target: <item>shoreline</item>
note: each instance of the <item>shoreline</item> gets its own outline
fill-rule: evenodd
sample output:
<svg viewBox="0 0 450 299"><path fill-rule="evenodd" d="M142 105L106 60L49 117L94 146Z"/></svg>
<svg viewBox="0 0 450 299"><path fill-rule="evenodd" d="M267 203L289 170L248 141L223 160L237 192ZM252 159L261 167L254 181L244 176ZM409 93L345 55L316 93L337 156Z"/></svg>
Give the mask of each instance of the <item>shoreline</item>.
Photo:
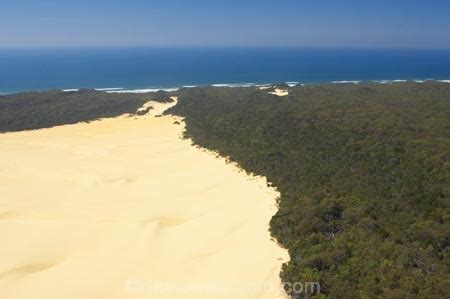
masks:
<svg viewBox="0 0 450 299"><path fill-rule="evenodd" d="M326 84L386 84L410 82L419 83L433 82L444 83L450 83L450 79L437 79L426 78L422 79L385 79L363 80L337 80L312 82L286 81L267 83L225 83L203 84L172 86L169 87L165 86L135 87L136 88L117 87L104 87L86 88L87 89L109 93L148 93L160 91L173 92L177 91L183 88L210 87L227 87L231 88L254 87L266 87L282 83L290 87ZM24 90L6 91L0 91L0 95L7 95L30 92L45 92L53 89L22 89ZM85 88L80 87L78 88L55 88L65 92L77 92Z"/></svg>

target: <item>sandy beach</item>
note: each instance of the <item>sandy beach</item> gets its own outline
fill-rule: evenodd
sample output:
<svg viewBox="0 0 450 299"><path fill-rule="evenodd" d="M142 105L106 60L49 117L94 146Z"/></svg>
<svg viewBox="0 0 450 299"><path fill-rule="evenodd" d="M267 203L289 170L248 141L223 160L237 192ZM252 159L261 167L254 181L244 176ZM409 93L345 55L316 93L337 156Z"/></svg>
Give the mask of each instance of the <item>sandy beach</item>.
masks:
<svg viewBox="0 0 450 299"><path fill-rule="evenodd" d="M275 200L278 192L266 186L265 178L250 176L211 153L192 146L189 140L180 139L184 122L171 116L155 117L151 115L128 116L25 132L0 134L0 234L2 238L0 249L0 298L110 298L282 298L278 288L281 263L287 260L287 252L272 241L268 230L269 220L276 211ZM157 108L152 113L160 113L163 109Z"/></svg>

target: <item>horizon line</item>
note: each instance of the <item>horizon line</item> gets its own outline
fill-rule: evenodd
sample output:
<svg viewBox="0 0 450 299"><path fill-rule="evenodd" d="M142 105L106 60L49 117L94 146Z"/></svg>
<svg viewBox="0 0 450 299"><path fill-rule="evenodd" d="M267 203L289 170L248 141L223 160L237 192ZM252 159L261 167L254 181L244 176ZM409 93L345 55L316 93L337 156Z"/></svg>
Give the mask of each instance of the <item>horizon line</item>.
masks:
<svg viewBox="0 0 450 299"><path fill-rule="evenodd" d="M35 45L31 46L19 45L0 45L0 50L33 50L56 49L135 49L232 49L230 48L239 49L308 49L315 50L313 49L346 50L396 50L435 51L450 51L450 47L419 47L397 46L368 46L350 45L346 46L342 45L190 45L168 44L166 45Z"/></svg>

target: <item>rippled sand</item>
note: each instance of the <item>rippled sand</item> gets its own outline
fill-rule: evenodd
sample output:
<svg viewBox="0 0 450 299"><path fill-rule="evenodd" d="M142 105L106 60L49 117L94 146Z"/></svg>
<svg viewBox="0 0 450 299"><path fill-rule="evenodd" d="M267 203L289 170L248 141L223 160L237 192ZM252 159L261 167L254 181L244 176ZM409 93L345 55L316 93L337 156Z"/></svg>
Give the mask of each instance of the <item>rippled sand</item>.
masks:
<svg viewBox="0 0 450 299"><path fill-rule="evenodd" d="M184 123L175 124L176 118L169 116L157 117L123 117L25 132L0 134L0 149L0 298L196 298L277 298L280 293L277 288L281 263L287 259L287 253L271 240L268 230L268 222L276 210L275 204L276 192L267 186L263 178L250 177L222 159L190 145L189 141L180 138Z"/></svg>

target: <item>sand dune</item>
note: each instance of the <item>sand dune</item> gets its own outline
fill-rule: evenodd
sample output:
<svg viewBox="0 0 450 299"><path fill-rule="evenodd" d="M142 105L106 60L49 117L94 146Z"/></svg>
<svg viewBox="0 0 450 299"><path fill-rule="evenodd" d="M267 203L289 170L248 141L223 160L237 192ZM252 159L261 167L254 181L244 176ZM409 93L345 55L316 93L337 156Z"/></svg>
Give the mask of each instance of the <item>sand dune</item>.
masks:
<svg viewBox="0 0 450 299"><path fill-rule="evenodd" d="M288 90L287 90L276 88L275 91L271 92L268 93L278 96L287 96L289 94Z"/></svg>
<svg viewBox="0 0 450 299"><path fill-rule="evenodd" d="M184 126L175 124L175 118L170 116L156 117L147 115L139 117L122 117L54 128L0 135L0 234L2 238L0 249L0 298L7 298L275 298L279 297L278 275L282 261L287 259L287 253L271 240L268 230L268 222L276 210L274 203L277 193L266 185L265 179L251 177L210 153L191 146L189 141L179 139ZM257 287L274 288L261 290Z"/></svg>

